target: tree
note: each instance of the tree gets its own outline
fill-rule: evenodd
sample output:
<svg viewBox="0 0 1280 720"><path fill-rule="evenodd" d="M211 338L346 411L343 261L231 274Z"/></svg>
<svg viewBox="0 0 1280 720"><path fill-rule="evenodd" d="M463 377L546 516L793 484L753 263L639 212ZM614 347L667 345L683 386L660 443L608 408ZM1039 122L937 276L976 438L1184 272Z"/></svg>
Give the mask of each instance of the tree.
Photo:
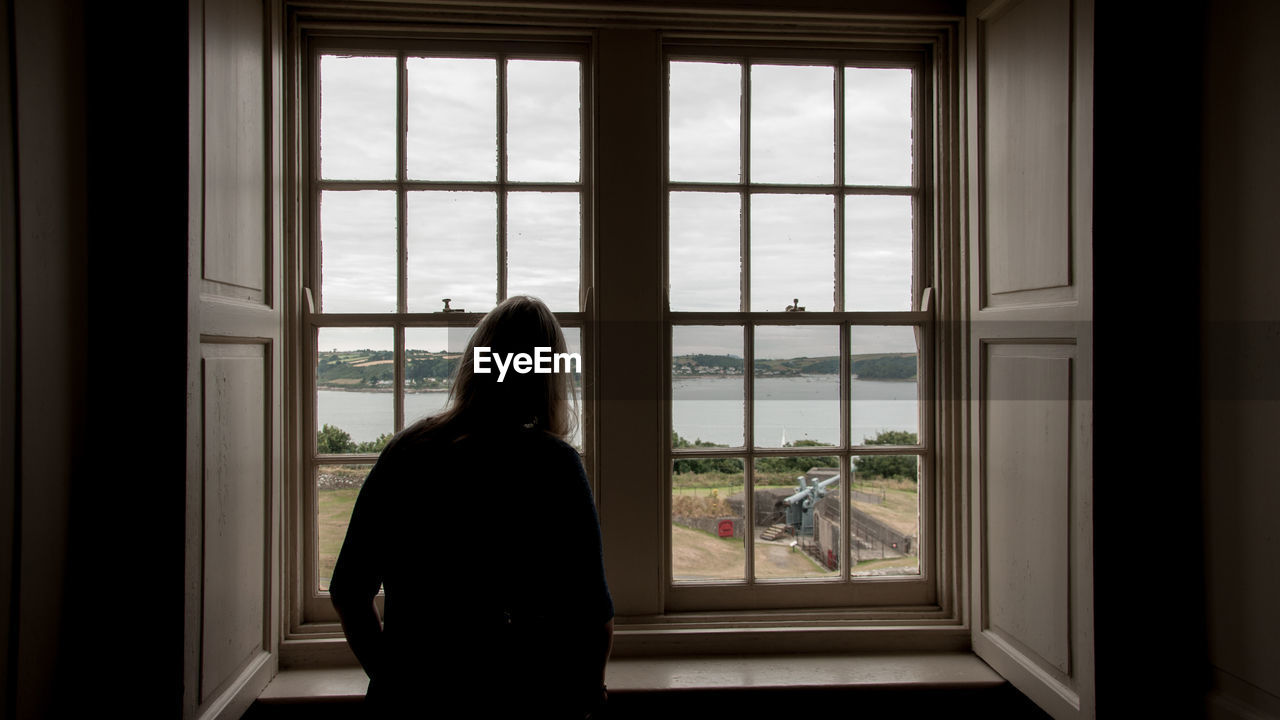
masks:
<svg viewBox="0 0 1280 720"><path fill-rule="evenodd" d="M918 482L918 458L914 455L895 455L893 456L861 456L855 462L855 472L863 478L875 477L908 479L914 482ZM878 432L875 438L864 438L864 445L914 445L919 441L916 432L886 430Z"/></svg>
<svg viewBox="0 0 1280 720"><path fill-rule="evenodd" d="M317 448L319 453L330 453L334 454L347 453L356 450L356 446L347 432L338 427L327 424L324 424L322 428L317 434Z"/></svg>
<svg viewBox="0 0 1280 720"><path fill-rule="evenodd" d="M356 445L355 451L362 453L380 453L386 446L392 438L392 435L388 433L383 433L376 440L361 442Z"/></svg>

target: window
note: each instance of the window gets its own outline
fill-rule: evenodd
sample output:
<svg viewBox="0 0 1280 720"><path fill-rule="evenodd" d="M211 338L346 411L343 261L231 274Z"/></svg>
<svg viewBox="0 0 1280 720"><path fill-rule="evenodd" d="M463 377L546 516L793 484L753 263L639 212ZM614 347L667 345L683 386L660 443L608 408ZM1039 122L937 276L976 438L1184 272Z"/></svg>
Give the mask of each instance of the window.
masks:
<svg viewBox="0 0 1280 720"><path fill-rule="evenodd" d="M919 145L924 124L920 60L909 55L860 51L806 57L790 48L738 48L730 60L723 49L702 50L673 45L667 57L667 272L670 357L670 577L672 602L691 609L745 606L742 589L757 587L768 605L851 605L849 583L891 579L923 601L929 585L920 579L931 561L930 485L929 390L929 314L918 309L928 278L924 264L928 233L917 221L917 207L927 204Z"/></svg>
<svg viewBox="0 0 1280 720"><path fill-rule="evenodd" d="M570 352L582 354L584 315L581 310L590 226L583 220L591 198L585 149L587 69L581 45L518 43L373 42L315 38L309 45L308 183L305 282L316 307L306 317L302 377L307 389L302 432L307 513L303 517L308 544L303 557L304 616L311 621L334 619L325 592L359 488L381 449L395 432L444 406L454 366L479 319L500 300L514 294L533 294L548 303L564 325ZM481 478L458 478L453 490L467 486L464 506L433 520L424 508L424 521L446 537L473 528L466 505L484 496L485 481ZM573 440L584 448L581 432Z"/></svg>
<svg viewBox="0 0 1280 720"><path fill-rule="evenodd" d="M472 8L479 16L369 10L368 24L313 8L295 14L299 137L298 295L310 291L315 311L301 315L295 370L302 411L292 427L298 451L295 566L291 571L291 637L340 637L323 588L359 481L376 457L379 441L439 403L450 362L483 312L510 293L529 292L549 299L585 357L581 446L597 496L620 626L619 653L636 641L648 649L733 648L727 629L889 626L910 634L935 625L924 644L968 642L959 611L962 406L944 402L962 377L959 268L954 23L804 18L785 28L763 16L732 32L719 20L571 10L553 15ZM460 553L495 553L453 518L423 514ZM563 69L558 92L531 99L529 69ZM564 117L563 125L520 136L525 111ZM335 403L367 403L367 425L340 419ZM795 640L794 648L831 647L829 636Z"/></svg>

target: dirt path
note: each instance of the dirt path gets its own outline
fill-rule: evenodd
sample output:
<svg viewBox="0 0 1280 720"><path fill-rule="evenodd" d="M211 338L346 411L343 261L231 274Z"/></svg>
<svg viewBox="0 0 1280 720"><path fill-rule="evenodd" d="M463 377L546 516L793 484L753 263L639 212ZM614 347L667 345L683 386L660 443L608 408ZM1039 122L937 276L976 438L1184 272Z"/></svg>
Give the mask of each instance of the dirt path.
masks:
<svg viewBox="0 0 1280 720"><path fill-rule="evenodd" d="M732 540L717 538L699 531L672 525L673 573L677 580L743 580L745 571L745 553L743 539ZM756 539L756 573L759 578L829 577L835 573L823 570L805 554L791 549L788 542L769 542Z"/></svg>

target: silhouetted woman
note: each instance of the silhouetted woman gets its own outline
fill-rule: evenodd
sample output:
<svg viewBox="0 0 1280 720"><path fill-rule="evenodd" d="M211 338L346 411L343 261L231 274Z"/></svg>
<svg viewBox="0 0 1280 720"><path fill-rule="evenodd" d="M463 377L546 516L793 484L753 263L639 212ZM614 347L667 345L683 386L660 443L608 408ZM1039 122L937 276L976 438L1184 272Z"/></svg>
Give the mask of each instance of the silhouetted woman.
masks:
<svg viewBox="0 0 1280 720"><path fill-rule="evenodd" d="M604 669L611 645L613 606L605 580L597 515L579 455L566 441L574 429L570 374L507 371L502 380L491 360L488 373L475 371L473 347L489 347L492 358L534 353L538 346L566 353L564 334L548 307L534 298L513 297L496 306L480 323L457 366L447 409L407 428L389 443L361 488L331 580L330 592L350 646L371 679L366 702L370 708L398 716L436 711L463 717L583 717L602 702ZM374 601L380 586L386 590L381 626Z"/></svg>

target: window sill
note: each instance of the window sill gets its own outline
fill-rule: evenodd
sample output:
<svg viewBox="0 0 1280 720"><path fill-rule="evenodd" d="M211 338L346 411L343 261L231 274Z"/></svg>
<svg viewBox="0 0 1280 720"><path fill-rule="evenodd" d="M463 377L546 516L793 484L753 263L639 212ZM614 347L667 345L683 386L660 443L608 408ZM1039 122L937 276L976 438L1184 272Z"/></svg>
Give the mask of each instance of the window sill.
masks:
<svg viewBox="0 0 1280 720"><path fill-rule="evenodd" d="M634 657L611 659L606 680L611 694L744 690L974 690L993 689L1005 685L1005 680L971 652L903 653L856 655L765 655L751 656ZM258 705L284 705L356 702L363 697L368 681L361 668L283 669L258 697Z"/></svg>

